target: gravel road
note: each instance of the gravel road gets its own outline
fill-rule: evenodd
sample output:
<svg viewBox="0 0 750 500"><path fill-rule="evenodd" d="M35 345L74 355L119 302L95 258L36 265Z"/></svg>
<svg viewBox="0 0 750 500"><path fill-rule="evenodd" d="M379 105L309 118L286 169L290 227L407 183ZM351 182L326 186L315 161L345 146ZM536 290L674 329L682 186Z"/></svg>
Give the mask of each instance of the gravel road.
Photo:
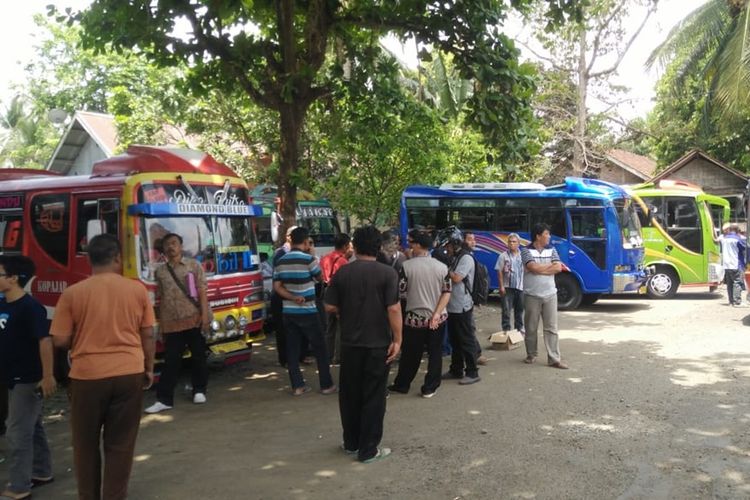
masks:
<svg viewBox="0 0 750 500"><path fill-rule="evenodd" d="M143 417L131 487L131 499L507 499L629 499L750 498L750 404L750 307L729 307L722 291L711 294L701 291L678 294L672 301L653 301L633 294L608 298L578 311L560 313L561 352L572 369L565 371L545 367L543 354L535 365L523 364L524 347L509 352L485 350L490 363L481 369L482 382L464 387L446 381L432 400L418 397L418 382L410 395L391 395L388 404L383 445L393 448L393 456L369 466L357 463L339 449L341 439L336 397L311 393L300 398L290 397L287 374L276 366L272 340L258 346L251 362L212 372L208 405L198 406L178 397L174 411ZM35 500L75 498L64 396L56 397L47 426L54 452L56 482L34 493ZM499 307L493 302L476 313L481 343L499 326ZM307 367L307 378L317 388L313 370ZM0 477L6 477L6 463L0 463ZM0 438L0 455L4 454L5 442Z"/></svg>

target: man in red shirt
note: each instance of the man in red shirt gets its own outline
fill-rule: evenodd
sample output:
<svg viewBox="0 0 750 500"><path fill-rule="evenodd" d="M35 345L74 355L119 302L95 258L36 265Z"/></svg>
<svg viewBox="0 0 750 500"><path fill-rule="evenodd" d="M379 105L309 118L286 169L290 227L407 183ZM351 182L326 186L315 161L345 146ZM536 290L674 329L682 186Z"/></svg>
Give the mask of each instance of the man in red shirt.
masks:
<svg viewBox="0 0 750 500"><path fill-rule="evenodd" d="M351 239L349 235L345 233L341 233L334 238L334 250L322 257L320 264L324 286L328 285L335 274L343 265L347 264L353 252L351 243ZM329 313L327 316L326 336L325 337L327 350L332 364L338 365L340 356L340 331L337 313Z"/></svg>

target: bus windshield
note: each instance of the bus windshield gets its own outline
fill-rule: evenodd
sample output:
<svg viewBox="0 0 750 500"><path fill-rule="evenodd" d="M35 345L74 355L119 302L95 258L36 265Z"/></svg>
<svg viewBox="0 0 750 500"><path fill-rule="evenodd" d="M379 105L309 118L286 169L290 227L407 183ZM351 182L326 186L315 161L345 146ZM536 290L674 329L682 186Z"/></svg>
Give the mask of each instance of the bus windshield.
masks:
<svg viewBox="0 0 750 500"><path fill-rule="evenodd" d="M631 199L621 198L613 200L613 203L618 215L618 222L622 232L624 248L638 248L643 246L641 227L637 212Z"/></svg>
<svg viewBox="0 0 750 500"><path fill-rule="evenodd" d="M186 257L194 258L200 262L208 276L252 271L257 269L257 263L253 257L255 242L248 218L203 216L192 217L141 217L141 276L152 281L155 268L166 259L161 250L163 237L169 233L179 234L183 239L183 252Z"/></svg>

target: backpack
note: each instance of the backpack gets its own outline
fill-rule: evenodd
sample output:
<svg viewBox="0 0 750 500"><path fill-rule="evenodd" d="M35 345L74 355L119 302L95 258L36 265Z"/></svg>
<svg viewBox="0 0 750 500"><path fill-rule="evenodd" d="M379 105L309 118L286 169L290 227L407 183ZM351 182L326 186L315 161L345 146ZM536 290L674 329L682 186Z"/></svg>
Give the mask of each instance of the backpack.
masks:
<svg viewBox="0 0 750 500"><path fill-rule="evenodd" d="M489 291L489 275L487 267L476 259L473 254L467 253L462 253L459 257L460 260L461 255L469 255L474 261L475 270L474 271L474 277L470 293L474 304L477 305L483 305L487 303ZM468 277L465 277L463 281L466 290L469 291L468 281Z"/></svg>

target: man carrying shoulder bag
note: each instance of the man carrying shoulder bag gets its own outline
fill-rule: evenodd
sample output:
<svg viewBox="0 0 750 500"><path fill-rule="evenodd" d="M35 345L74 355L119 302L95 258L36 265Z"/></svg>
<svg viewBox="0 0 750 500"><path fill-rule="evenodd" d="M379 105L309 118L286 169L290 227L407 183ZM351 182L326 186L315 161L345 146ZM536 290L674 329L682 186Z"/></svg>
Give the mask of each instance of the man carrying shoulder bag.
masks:
<svg viewBox="0 0 750 500"><path fill-rule="evenodd" d="M208 333L210 326L210 310L208 306L206 278L202 267L196 260L184 257L182 250L182 236L171 232L162 239L163 251L168 261L155 271L159 304L159 327L165 347L165 361L157 389L157 401L145 410L146 413L158 413L172 408L174 403L174 389L178 378L182 357L185 347L190 349L191 357L193 400L195 404L205 404L208 373L204 333Z"/></svg>

